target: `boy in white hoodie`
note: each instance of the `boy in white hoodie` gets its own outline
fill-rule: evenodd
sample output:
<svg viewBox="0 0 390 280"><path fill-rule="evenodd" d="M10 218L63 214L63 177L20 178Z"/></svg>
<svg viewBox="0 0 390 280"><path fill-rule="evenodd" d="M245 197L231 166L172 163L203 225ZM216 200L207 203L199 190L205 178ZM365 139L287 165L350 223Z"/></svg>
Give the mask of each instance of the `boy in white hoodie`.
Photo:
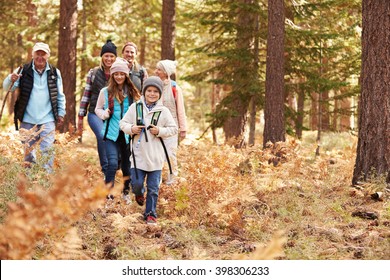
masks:
<svg viewBox="0 0 390 280"><path fill-rule="evenodd" d="M132 135L132 154L130 158L131 164L131 168L130 172L132 189L136 200L141 207L145 201L144 192L145 194L144 182L146 177L146 187L147 191L144 218L148 224L153 224L157 223L157 216L156 209L162 169L166 156L162 139L169 137L176 134L178 129L176 124L168 108L164 107L161 101L163 83L159 77L153 76L145 80L143 87L141 100L132 104L120 123L120 128L124 133Z"/></svg>

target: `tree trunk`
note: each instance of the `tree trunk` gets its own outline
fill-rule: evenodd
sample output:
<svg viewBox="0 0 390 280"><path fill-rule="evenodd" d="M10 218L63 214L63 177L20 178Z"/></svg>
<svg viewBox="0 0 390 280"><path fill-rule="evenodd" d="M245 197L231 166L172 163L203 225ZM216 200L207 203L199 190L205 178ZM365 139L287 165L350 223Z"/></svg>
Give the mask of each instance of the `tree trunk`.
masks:
<svg viewBox="0 0 390 280"><path fill-rule="evenodd" d="M251 97L251 99L249 103L249 113L250 117L249 126L249 136L248 143L250 146L255 144L256 119L256 109L257 95L261 95L260 94L259 92L254 92ZM254 48L253 52L254 58L254 73L258 73L259 71L259 33L260 25L259 21L260 21L259 15L257 15L255 19ZM256 76L258 80L260 79L259 75L257 74Z"/></svg>
<svg viewBox="0 0 390 280"><path fill-rule="evenodd" d="M321 134L321 132L330 130L330 126L329 97L329 91L325 90L325 91L320 89L320 97L319 101L320 113L319 117L321 117L319 130ZM328 44L326 42L324 43L321 42L320 57L320 79L321 79L325 76L328 71L328 59L324 54L324 53L323 49L327 49L328 48Z"/></svg>
<svg viewBox="0 0 390 280"><path fill-rule="evenodd" d="M285 28L284 23L285 19L284 12L284 0L268 0L268 25L267 48L266 75L266 83L265 106L264 116L265 122L263 140L263 146L264 148L269 141L273 143L280 141L285 141L285 127L284 104L284 44Z"/></svg>
<svg viewBox="0 0 390 280"><path fill-rule="evenodd" d="M315 130L317 130L319 126L318 117L318 104L319 94L315 92L314 92L312 93L311 94L311 100L310 98L311 103L310 120L310 129L314 131Z"/></svg>
<svg viewBox="0 0 390 280"><path fill-rule="evenodd" d="M59 36L58 51L58 68L60 69L63 81L63 88L66 98L66 114L63 127L61 128L61 132L66 132L73 129L75 127L76 105L75 95L76 83L76 69L77 25L77 0L61 0L60 3Z"/></svg>
<svg viewBox="0 0 390 280"><path fill-rule="evenodd" d="M161 55L161 59L168 59L175 60L175 0L163 0L162 7L162 30Z"/></svg>
<svg viewBox="0 0 390 280"><path fill-rule="evenodd" d="M321 131L330 131L330 123L329 96L329 92L327 91L325 91L321 93L321 102L320 107L321 105Z"/></svg>
<svg viewBox="0 0 390 280"><path fill-rule="evenodd" d="M305 94L304 90L300 90L298 94L297 109L296 128L296 134L298 138L298 139L302 139L303 128L304 112L304 104Z"/></svg>
<svg viewBox="0 0 390 280"><path fill-rule="evenodd" d="M339 116L341 116L339 112L340 112L339 107L340 109L340 100L336 98L337 93L335 93L334 105L334 109L332 115L332 122L330 128L333 131L339 131L338 128L338 122Z"/></svg>
<svg viewBox="0 0 390 280"><path fill-rule="evenodd" d="M255 143L255 139L256 121L256 100L255 96L252 96L249 103L249 137L248 142L249 146L253 146Z"/></svg>
<svg viewBox="0 0 390 280"><path fill-rule="evenodd" d="M235 116L231 116L224 124L223 128L225 135L225 139L227 143L237 148L242 148L245 144L245 140L244 136L245 128L247 121L247 104L243 103L238 95L234 94L232 97L233 103L231 104L235 104Z"/></svg>
<svg viewBox="0 0 390 280"><path fill-rule="evenodd" d="M87 30L87 13L85 8L83 8L82 11L81 25L82 27L82 35L81 33L82 42L81 51L83 54L86 53L87 47L87 41L88 37ZM88 70L87 59L87 57L83 55L81 59L81 64L80 79L83 83L83 85L85 81L85 77ZM83 4L84 6L84 1Z"/></svg>
<svg viewBox="0 0 390 280"><path fill-rule="evenodd" d="M217 102L218 104L220 100L221 90L221 85L219 84L214 84L212 85L211 100L211 112L215 114ZM214 144L218 144L216 129L212 127L212 134L213 142ZM218 74L213 73L213 80L214 78L214 77L220 75Z"/></svg>
<svg viewBox="0 0 390 280"><path fill-rule="evenodd" d="M366 181L373 177L384 175L389 183L390 155L390 131L389 127L390 121L390 50L389 46L390 40L390 1L385 1L363 0L362 11L362 71L361 94L359 104L359 114L358 125L359 127L357 153L352 182L354 185L361 181Z"/></svg>
<svg viewBox="0 0 390 280"><path fill-rule="evenodd" d="M339 102L340 106L340 112L341 110L340 119L340 125L339 130L342 131L347 131L351 129L351 112L350 114L351 108L351 103L350 98L344 98Z"/></svg>

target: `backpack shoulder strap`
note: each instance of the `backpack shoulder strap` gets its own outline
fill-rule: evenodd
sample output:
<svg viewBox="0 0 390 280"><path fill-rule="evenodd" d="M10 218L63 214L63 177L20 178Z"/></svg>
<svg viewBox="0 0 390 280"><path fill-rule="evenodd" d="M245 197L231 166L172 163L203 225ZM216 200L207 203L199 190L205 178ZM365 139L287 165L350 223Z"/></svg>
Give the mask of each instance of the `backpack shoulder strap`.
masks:
<svg viewBox="0 0 390 280"><path fill-rule="evenodd" d="M106 91L105 94L107 95L108 103L108 107L110 110L110 114L109 118L104 121L106 124L107 122L103 138L104 142L106 140L106 136L107 136L110 123L111 118L113 114L114 106L114 101L113 97L110 97L108 93L108 91Z"/></svg>
<svg viewBox="0 0 390 280"><path fill-rule="evenodd" d="M145 74L143 67L141 65L139 72L140 76L141 88L142 91L143 86L143 82Z"/></svg>
<svg viewBox="0 0 390 280"><path fill-rule="evenodd" d="M161 137L157 137L159 138L163 148L166 158L169 167L170 173L171 174L173 174L172 169L171 163L169 157L167 150L167 149L163 140ZM161 111L158 111L154 112L152 117L151 124L155 125L156 126L158 122L159 118L161 114Z"/></svg>
<svg viewBox="0 0 390 280"><path fill-rule="evenodd" d="M136 124L139 125L144 125L143 112L143 107L142 100L141 102L140 100L136 102Z"/></svg>
<svg viewBox="0 0 390 280"><path fill-rule="evenodd" d="M176 99L177 92L176 87L177 85L175 81L171 80L171 85L174 98Z"/></svg>
<svg viewBox="0 0 390 280"><path fill-rule="evenodd" d="M152 117L151 124L154 124L152 125L157 126L158 121L161 114L161 111L158 111L154 112Z"/></svg>
<svg viewBox="0 0 390 280"><path fill-rule="evenodd" d="M93 83L96 76L98 69L99 71L100 66L97 66L93 68L92 71L91 79L91 83Z"/></svg>

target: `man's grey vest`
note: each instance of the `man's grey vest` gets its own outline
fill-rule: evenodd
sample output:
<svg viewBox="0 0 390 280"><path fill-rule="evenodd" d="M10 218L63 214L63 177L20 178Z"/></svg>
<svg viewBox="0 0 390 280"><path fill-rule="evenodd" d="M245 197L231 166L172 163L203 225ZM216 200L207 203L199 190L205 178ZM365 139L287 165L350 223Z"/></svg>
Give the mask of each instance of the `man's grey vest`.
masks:
<svg viewBox="0 0 390 280"><path fill-rule="evenodd" d="M130 78L133 83L140 93L141 92L142 92L143 81L145 74L145 70L142 66L135 62L135 64L129 73Z"/></svg>

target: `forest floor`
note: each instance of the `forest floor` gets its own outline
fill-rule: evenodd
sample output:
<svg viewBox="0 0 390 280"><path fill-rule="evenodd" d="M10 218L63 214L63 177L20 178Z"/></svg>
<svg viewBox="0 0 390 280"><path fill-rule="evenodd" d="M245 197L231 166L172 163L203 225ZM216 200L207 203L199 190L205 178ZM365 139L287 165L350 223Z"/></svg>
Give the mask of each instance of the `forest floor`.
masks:
<svg viewBox="0 0 390 280"><path fill-rule="evenodd" d="M239 150L223 145L215 145L207 140L188 139L181 143L178 156L180 164L180 177L176 184L169 186L162 183L158 203L158 222L156 226L146 225L142 218L143 208L133 201L130 205L125 204L120 195L122 184L119 171L115 189L115 203L107 204L105 198L107 194L99 168L94 139L90 131L84 133L83 143L67 135L58 135L55 147L56 157L54 174L46 175L39 163L28 169L22 166L23 149L17 132L4 129L0 134L0 259L75 259L184 260L235 259L341 260L345 259L390 260L390 212L389 195L383 178L357 186L351 186L357 139L352 134L323 133L319 156L315 156L316 142L314 133L306 133L301 142L290 138L286 143L278 143L264 150L258 145ZM377 192L384 194L378 198L371 196Z"/></svg>

